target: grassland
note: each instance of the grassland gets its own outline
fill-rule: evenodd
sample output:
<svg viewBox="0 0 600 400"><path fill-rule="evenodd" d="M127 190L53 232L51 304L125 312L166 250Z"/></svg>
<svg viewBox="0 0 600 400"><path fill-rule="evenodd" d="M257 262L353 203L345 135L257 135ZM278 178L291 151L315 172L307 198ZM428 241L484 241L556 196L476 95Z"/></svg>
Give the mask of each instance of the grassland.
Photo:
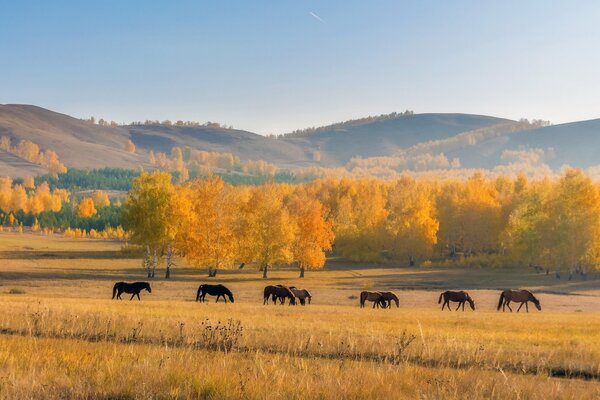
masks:
<svg viewBox="0 0 600 400"><path fill-rule="evenodd" d="M302 281L295 270L272 270L268 283L296 284L312 289L314 302L308 307L262 305L262 289L266 283L255 269L224 271L212 280L226 284L237 295L235 304L193 302L198 283L208 280L203 271L177 266L172 281L156 278L150 294L142 292L142 301L110 301L112 285L116 280L144 280L144 274L138 259L120 258L119 243L1 233L0 238L0 388L0 398L259 398L433 398L599 398L600 392L600 281L594 274L586 280L559 280L527 270L428 268L416 269L353 265L333 260L324 271L309 271ZM503 314L495 311L499 288L519 286L534 290L542 301L543 312ZM468 289L477 302L477 312L440 312L437 300L440 290L448 288ZM391 289L398 292L402 308L387 310L360 309L356 297L362 289Z"/></svg>

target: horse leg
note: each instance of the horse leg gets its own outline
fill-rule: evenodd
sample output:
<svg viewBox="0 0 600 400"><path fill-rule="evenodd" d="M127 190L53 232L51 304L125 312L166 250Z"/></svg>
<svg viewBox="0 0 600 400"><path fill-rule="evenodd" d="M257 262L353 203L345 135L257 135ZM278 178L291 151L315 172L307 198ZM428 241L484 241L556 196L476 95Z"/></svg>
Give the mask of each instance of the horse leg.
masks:
<svg viewBox="0 0 600 400"><path fill-rule="evenodd" d="M465 303L463 300L462 305L462 310L464 313L465 307Z"/></svg>
<svg viewBox="0 0 600 400"><path fill-rule="evenodd" d="M377 308L376 307L376 305L378 309L379 307L379 303L378 301L374 301L373 304L373 309Z"/></svg>
<svg viewBox="0 0 600 400"><path fill-rule="evenodd" d="M140 292L136 293L138 300L139 301L141 301L139 293Z"/></svg>
<svg viewBox="0 0 600 400"><path fill-rule="evenodd" d="M135 297L135 293L133 293L130 299L130 301Z"/></svg>
<svg viewBox="0 0 600 400"><path fill-rule="evenodd" d="M117 299L122 300L121 296L122 292L122 291L119 290L117 294Z"/></svg>
<svg viewBox="0 0 600 400"><path fill-rule="evenodd" d="M528 311L528 302L529 301L525 302L526 310L527 313Z"/></svg>
<svg viewBox="0 0 600 400"><path fill-rule="evenodd" d="M510 306L510 301L508 301L507 300L506 305L510 311L511 312L513 312L512 308Z"/></svg>
<svg viewBox="0 0 600 400"><path fill-rule="evenodd" d="M460 309L461 303L462 302L458 302L458 305L456 309L454 310L457 311L458 311L459 307Z"/></svg>

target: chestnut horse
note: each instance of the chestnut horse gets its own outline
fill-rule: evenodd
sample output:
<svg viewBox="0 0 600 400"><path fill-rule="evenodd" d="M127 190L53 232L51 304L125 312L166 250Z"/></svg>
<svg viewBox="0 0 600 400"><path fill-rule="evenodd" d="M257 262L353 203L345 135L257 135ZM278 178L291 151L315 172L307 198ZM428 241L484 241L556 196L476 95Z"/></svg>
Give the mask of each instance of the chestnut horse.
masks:
<svg viewBox="0 0 600 400"><path fill-rule="evenodd" d="M295 304L296 297L292 291L287 287L280 285L275 286L269 285L264 288L263 296L264 298L263 304L268 304L269 297L272 297L273 304L277 304L277 299L281 299L281 304L284 304L286 298L290 298L290 305Z"/></svg>
<svg viewBox="0 0 600 400"><path fill-rule="evenodd" d="M370 301L374 303L372 308L379 308L381 305L383 309L387 307L387 302L381 292L375 292L363 291L360 295L360 306L362 309L365 305L365 301Z"/></svg>
<svg viewBox="0 0 600 400"><path fill-rule="evenodd" d="M394 301L398 309L399 307L399 299L395 293L393 292L380 292L382 296L382 302L386 302L387 304L387 308L391 309L392 300L393 301Z"/></svg>
<svg viewBox="0 0 600 400"><path fill-rule="evenodd" d="M440 294L438 302L439 305L444 299L444 302L442 306L442 311L447 306L448 310L451 311L449 304L450 301L457 302L459 303L455 311L456 311L462 306L462 311L464 311L465 302L468 302L473 311L475 308L475 304L473 300L467 292L463 291L447 291Z"/></svg>
<svg viewBox="0 0 600 400"><path fill-rule="evenodd" d="M541 311L541 306L539 301L530 291L526 290L510 290L505 290L501 293L497 309L498 311L502 307L503 313L507 306L512 313L512 309L510 306L510 302L513 301L521 304L517 310L518 313L524 304L528 313L528 303L529 301L533 302L537 309Z"/></svg>

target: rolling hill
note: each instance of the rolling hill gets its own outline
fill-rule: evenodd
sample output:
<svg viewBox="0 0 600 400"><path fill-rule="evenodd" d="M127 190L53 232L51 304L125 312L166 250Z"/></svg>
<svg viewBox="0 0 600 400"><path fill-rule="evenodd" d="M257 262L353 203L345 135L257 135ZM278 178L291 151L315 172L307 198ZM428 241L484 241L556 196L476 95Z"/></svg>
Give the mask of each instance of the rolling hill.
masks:
<svg viewBox="0 0 600 400"><path fill-rule="evenodd" d="M566 164L585 168L600 164L600 157L595 156L600 148L600 119L537 128L531 125L496 117L466 114L393 114L345 122L270 139L245 130L223 128L213 125L183 126L156 124L132 125L113 127L102 126L32 105L0 105L0 136L9 136L13 143L26 139L38 144L42 150L53 149L67 167L87 169L106 167L135 168L151 168L147 161L149 151L169 153L174 146L194 148L200 150L232 153L244 160L265 160L284 169L315 165L325 167L342 167L355 157L363 159L382 157L419 157L443 154L450 160L458 159L462 168L493 168L502 164L521 161L547 164L555 170ZM44 168L4 151L0 151L0 175L20 176L44 174ZM124 149L129 138L136 144L136 153L130 153ZM314 152L320 152L320 161L313 161Z"/></svg>

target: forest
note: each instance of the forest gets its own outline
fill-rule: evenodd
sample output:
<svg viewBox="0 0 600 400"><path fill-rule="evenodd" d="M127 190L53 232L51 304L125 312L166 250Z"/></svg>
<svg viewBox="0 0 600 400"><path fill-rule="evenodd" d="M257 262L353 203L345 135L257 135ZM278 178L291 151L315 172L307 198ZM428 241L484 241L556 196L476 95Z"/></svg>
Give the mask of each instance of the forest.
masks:
<svg viewBox="0 0 600 400"><path fill-rule="evenodd" d="M548 270L585 272L598 266L600 251L600 186L579 170L571 169L556 179L529 180L524 174L512 179L505 177L486 179L479 173L464 181L437 181L405 177L392 181L365 179L332 178L294 185L269 182L258 186L231 186L216 176L177 185L166 172L143 173L136 178L124 204L123 225L130 233L133 241L147 248L147 255L180 253L192 265L211 269L231 268L240 263L256 263L266 276L270 266L296 264L300 270L323 268L327 252L354 261L426 266L432 263L458 262L492 266L529 265L542 266Z"/></svg>

